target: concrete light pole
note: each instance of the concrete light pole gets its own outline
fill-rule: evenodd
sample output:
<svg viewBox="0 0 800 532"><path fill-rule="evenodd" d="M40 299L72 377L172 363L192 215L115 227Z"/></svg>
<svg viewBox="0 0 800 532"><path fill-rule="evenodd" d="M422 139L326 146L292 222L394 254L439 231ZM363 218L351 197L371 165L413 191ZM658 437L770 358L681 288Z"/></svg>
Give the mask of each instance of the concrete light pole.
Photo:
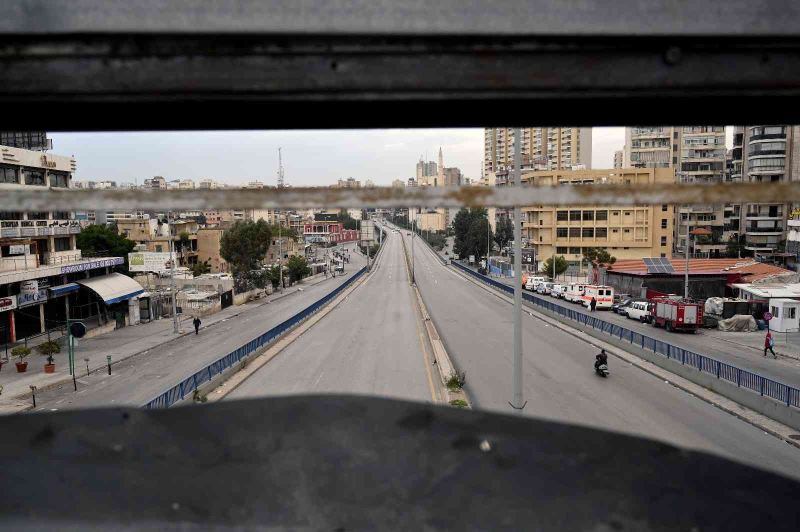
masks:
<svg viewBox="0 0 800 532"><path fill-rule="evenodd" d="M172 212L169 210L169 217L167 221L170 246L171 277L171 291L172 301L173 323L173 333L178 334L179 332L179 326L177 312L175 276L176 270L175 266L174 241L172 235L172 229L170 226L169 220L172 216Z"/></svg>
<svg viewBox="0 0 800 532"><path fill-rule="evenodd" d="M514 349L513 358L513 397L510 405L521 413L526 404L523 400L522 347L521 313L522 288L521 283L521 210L519 206L514 206L514 270L515 280L514 287L513 345ZM515 185L521 188L521 128L514 128L514 171Z"/></svg>

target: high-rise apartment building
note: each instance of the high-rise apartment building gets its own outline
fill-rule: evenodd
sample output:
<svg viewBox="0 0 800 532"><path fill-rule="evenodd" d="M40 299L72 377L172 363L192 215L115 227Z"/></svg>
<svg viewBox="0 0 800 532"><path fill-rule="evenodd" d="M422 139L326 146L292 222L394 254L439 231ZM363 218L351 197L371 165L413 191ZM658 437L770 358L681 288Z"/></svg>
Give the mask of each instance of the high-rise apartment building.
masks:
<svg viewBox="0 0 800 532"><path fill-rule="evenodd" d="M416 166L415 182L420 186L427 185L433 185L434 180L438 174L438 170L437 163L433 161L424 161L421 157Z"/></svg>
<svg viewBox="0 0 800 532"><path fill-rule="evenodd" d="M731 180L736 181L770 183L798 180L800 175L800 126L774 125L757 125L734 127L733 146L731 157ZM745 251L767 256L781 251L781 243L786 240L787 228L787 220L792 209L790 204L773 203L741 204L741 219L739 225L739 234L744 236Z"/></svg>
<svg viewBox="0 0 800 532"><path fill-rule="evenodd" d="M628 157L627 164L635 168L672 168L675 181L711 183L724 181L726 172L725 126L658 126L654 127L627 127L625 151ZM690 253L694 256L719 256L725 253L730 233L724 228L731 223L725 217L734 213L733 205L695 205L676 209L677 220L674 234L675 251L684 253L688 231L697 228L706 228L712 232L711 236L690 240Z"/></svg>
<svg viewBox="0 0 800 532"><path fill-rule="evenodd" d="M527 239L529 246L535 248L537 259L540 265L548 258L554 255L565 257L573 269L581 268L584 251L588 248L602 247L619 260L650 257L670 257L672 247L674 210L670 205L653 205L621 206L579 205L566 207L535 205L522 208L523 240ZM674 179L672 170L668 168L651 168L647 169L548 171L523 172L522 182L545 186L571 184L603 184L610 183L635 185L672 183Z"/></svg>
<svg viewBox="0 0 800 532"><path fill-rule="evenodd" d="M521 168L534 168L534 165L540 165L549 170L567 170L579 165L587 169L591 169L592 147L592 128L559 127L561 128L521 128L522 139ZM484 133L484 174L508 170L513 166L514 150L514 128L485 128Z"/></svg>

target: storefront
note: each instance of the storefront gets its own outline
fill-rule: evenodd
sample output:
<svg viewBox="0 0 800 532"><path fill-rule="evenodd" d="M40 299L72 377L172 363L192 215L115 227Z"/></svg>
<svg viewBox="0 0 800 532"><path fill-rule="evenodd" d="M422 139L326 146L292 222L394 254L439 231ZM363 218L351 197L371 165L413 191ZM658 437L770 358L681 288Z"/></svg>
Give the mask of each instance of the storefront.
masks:
<svg viewBox="0 0 800 532"><path fill-rule="evenodd" d="M76 281L76 283L90 290L105 306L106 313L111 319L115 320L118 328L139 323L140 318L138 296L144 293L144 288L135 280L125 275L117 273L105 275Z"/></svg>

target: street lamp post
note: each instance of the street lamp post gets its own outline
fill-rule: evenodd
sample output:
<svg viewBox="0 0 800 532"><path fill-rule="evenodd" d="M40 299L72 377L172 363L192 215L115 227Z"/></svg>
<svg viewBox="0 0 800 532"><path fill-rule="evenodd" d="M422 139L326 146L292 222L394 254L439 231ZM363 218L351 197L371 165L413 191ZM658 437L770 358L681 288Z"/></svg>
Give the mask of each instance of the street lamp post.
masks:
<svg viewBox="0 0 800 532"><path fill-rule="evenodd" d="M278 213L277 219L278 223L279 235L278 243L279 247L279 262L278 260L279 268L279 283L280 291L283 292L283 267L282 260L283 256L282 251L282 242L281 238L282 234L280 215Z"/></svg>
<svg viewBox="0 0 800 532"><path fill-rule="evenodd" d="M169 219L167 220L169 237L170 247L171 277L171 284L170 282L172 301L173 325L173 334L179 334L179 328L177 312L175 276L176 271L175 266L174 241L173 242L172 230L169 225ZM170 210L169 216L171 219L172 213Z"/></svg>
<svg viewBox="0 0 800 532"><path fill-rule="evenodd" d="M514 206L514 263L515 281L514 285L513 334L513 396L511 404L512 408L520 412L525 406L523 399L522 347L521 314L522 289L521 282L521 210L519 206ZM516 188L521 188L521 152L522 148L520 128L514 128L514 175Z"/></svg>

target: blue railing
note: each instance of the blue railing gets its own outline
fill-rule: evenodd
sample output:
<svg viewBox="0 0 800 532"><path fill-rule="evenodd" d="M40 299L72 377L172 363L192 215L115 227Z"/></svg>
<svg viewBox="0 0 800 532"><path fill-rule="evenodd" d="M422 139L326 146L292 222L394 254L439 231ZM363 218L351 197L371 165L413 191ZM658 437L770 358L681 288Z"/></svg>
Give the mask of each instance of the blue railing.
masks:
<svg viewBox="0 0 800 532"><path fill-rule="evenodd" d="M232 366L238 363L263 347L271 343L309 317L334 298L357 279L366 272L367 268L363 267L346 281L331 292L293 316L200 370L145 404L143 408L166 408L183 399L201 386Z"/></svg>
<svg viewBox="0 0 800 532"><path fill-rule="evenodd" d="M648 336L621 326L524 292L523 297L526 301L571 320L626 341L643 349L651 351L686 366L694 368L701 372L708 374L782 403L791 407L800 408L800 390L751 372ZM453 260L451 264L486 283L512 295L514 287L497 281L481 274Z"/></svg>

